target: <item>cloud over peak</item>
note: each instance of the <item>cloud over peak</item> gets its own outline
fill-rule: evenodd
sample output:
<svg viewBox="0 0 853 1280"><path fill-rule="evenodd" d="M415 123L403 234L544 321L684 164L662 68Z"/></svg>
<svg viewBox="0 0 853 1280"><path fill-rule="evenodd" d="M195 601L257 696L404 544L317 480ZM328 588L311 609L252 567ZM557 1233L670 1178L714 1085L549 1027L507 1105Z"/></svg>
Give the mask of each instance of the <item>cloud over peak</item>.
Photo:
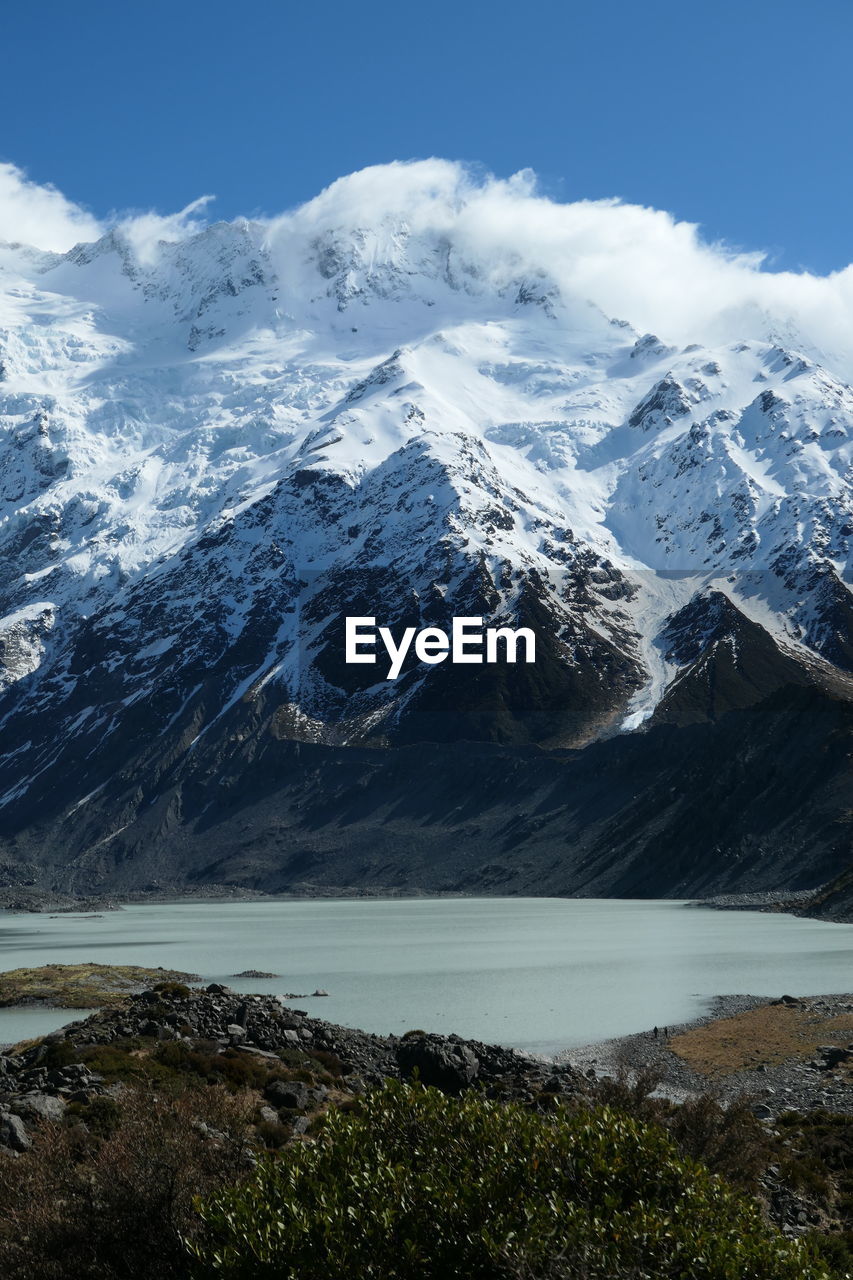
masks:
<svg viewBox="0 0 853 1280"><path fill-rule="evenodd" d="M667 212L611 199L560 203L540 193L535 175L529 169L504 180L469 166L436 158L371 167L338 180L309 203L268 223L271 241L299 232L345 232L364 227L403 225L414 235L444 236L458 254L490 271L514 262L519 270L547 274L559 287L564 297L590 300L610 316L628 320L641 331L656 331L671 342L721 342L773 335L808 346L827 361L853 371L848 353L853 349L853 266L826 276L768 269L764 252L745 252L703 239L699 225L678 220Z"/></svg>
<svg viewBox="0 0 853 1280"><path fill-rule="evenodd" d="M9 162L0 162L0 241L29 244L40 249L65 252L78 242L96 240L103 230L100 223L84 209L70 201L52 185L41 185L31 181L21 169Z"/></svg>
<svg viewBox="0 0 853 1280"><path fill-rule="evenodd" d="M384 254L408 254L411 240L446 243L458 260L476 265L484 276L514 271L548 275L565 299L589 300L609 316L629 320L639 331L654 331L671 343L719 342L775 336L807 348L849 377L853 372L853 266L826 276L769 270L762 252L746 253L704 240L698 225L678 220L667 212L614 199L560 203L541 193L531 170L501 180L474 166L434 158L374 166L339 179L301 207L263 220L262 234L279 264L305 257L306 247L325 235L338 240L369 231L370 253L380 260ZM78 241L96 239L108 228L52 187L33 183L13 164L0 164L0 239L63 251ZM206 196L172 216L149 213L114 216L109 224L120 227L142 263L156 268L160 241L186 240L205 228ZM407 257L407 266L416 270L416 259Z"/></svg>

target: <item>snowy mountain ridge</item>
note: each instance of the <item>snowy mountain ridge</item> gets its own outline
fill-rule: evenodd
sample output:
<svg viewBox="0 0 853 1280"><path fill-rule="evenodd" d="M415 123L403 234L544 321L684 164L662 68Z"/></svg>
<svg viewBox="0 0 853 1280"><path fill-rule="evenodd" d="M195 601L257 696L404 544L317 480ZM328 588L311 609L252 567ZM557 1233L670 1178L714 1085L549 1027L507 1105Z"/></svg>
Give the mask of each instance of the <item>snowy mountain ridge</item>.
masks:
<svg viewBox="0 0 853 1280"><path fill-rule="evenodd" d="M523 252L487 259L457 227L413 226L392 212L367 225L356 207L347 226L314 226L298 213L282 230L260 222L220 223L156 244L119 227L62 255L8 245L0 250L0 713L5 745L0 780L12 830L50 793L70 813L154 741L171 768L218 734L371 745L461 738L572 747L659 721L699 721L760 699L778 682L813 682L849 697L853 499L853 390L807 347L781 345L766 332L714 345L675 344L608 315ZM409 663L395 683L343 664L343 615L374 614L382 625L444 625L454 613L533 625L545 648L536 674L511 669L486 677Z"/></svg>

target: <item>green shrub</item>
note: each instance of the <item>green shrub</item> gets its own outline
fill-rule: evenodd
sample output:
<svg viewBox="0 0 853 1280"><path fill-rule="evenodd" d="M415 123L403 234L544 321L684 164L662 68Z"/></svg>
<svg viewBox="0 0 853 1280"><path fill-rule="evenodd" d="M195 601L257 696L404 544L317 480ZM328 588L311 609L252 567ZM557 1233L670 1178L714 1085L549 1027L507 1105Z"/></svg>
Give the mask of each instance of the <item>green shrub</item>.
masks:
<svg viewBox="0 0 853 1280"><path fill-rule="evenodd" d="M165 981L156 984L152 989L156 992L169 997L179 999L188 999L192 994L191 988L184 983L176 981Z"/></svg>
<svg viewBox="0 0 853 1280"><path fill-rule="evenodd" d="M90 1132L98 1138L109 1138L117 1131L121 1120L121 1108L116 1099L108 1095L94 1096L88 1104L71 1104L66 1110L64 1120L68 1123L72 1123L76 1120L85 1124Z"/></svg>
<svg viewBox="0 0 853 1280"><path fill-rule="evenodd" d="M348 1073L347 1069L339 1057L334 1052L318 1049L306 1050L306 1055L317 1062L323 1069L327 1077L338 1078Z"/></svg>
<svg viewBox="0 0 853 1280"><path fill-rule="evenodd" d="M682 1157L664 1131L606 1108L538 1115L516 1105L498 1104L472 1093L453 1100L435 1090L389 1082L352 1112L331 1111L314 1145L301 1144L263 1161L245 1185L207 1199L198 1206L203 1227L190 1247L201 1277L223 1276L233 1280L499 1280L503 1277L575 1280L814 1280L827 1275L807 1246L783 1239L762 1223L757 1206L688 1157Z"/></svg>

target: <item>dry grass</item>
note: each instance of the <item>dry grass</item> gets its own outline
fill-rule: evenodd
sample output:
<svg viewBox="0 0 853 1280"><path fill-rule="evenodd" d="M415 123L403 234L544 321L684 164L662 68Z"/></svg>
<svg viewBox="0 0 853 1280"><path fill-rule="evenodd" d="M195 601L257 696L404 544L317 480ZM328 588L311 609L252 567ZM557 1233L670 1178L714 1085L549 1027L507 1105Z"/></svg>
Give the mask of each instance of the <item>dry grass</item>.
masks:
<svg viewBox="0 0 853 1280"><path fill-rule="evenodd" d="M0 1007L42 1002L61 1008L82 1009L115 1005L128 994L166 981L194 981L198 976L176 971L138 966L124 966L87 963L70 965L58 964L0 972Z"/></svg>
<svg viewBox="0 0 853 1280"><path fill-rule="evenodd" d="M175 1096L143 1087L124 1090L118 1099L102 1098L66 1117L66 1125L42 1125L33 1149L16 1160L0 1159L0 1275L6 1280L184 1280L189 1271L183 1237L194 1235L200 1227L193 1203L195 1195L212 1194L234 1185L252 1169L247 1159L252 1137L249 1125L253 1100L246 1094L234 1096L219 1087L196 1087Z"/></svg>
<svg viewBox="0 0 853 1280"><path fill-rule="evenodd" d="M811 1058L819 1046L827 1044L846 1044L853 1040L853 1012L835 1013L793 1006L768 1005L716 1021L672 1038L669 1047L697 1073L710 1077L720 1077L765 1065L772 1068L789 1060L805 1060Z"/></svg>

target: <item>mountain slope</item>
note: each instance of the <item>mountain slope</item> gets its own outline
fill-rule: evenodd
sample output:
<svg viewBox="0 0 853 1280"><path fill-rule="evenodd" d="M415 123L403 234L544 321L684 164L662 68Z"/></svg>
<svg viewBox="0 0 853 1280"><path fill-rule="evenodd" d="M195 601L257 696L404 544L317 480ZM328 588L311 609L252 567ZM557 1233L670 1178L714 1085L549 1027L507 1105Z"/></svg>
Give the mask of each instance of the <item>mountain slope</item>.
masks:
<svg viewBox="0 0 853 1280"><path fill-rule="evenodd" d="M385 750L298 743L277 735L274 712L262 700L228 714L227 732L202 744L194 760L153 743L102 791L63 815L37 815L7 846L0 887L28 884L82 894L149 889L163 892L218 883L271 892L402 891L688 897L736 891L797 890L826 882L850 862L853 706L813 688L783 688L756 707L732 711L714 723L656 726L643 733L622 734L571 752L467 742L414 745Z"/></svg>
<svg viewBox="0 0 853 1280"><path fill-rule="evenodd" d="M519 755L535 773L545 762L597 794L591 760L625 778L666 771L663 757L705 744L691 801L699 814L715 752L730 746L730 716L753 746L794 762L806 743L759 742L760 733L782 734L785 716L767 709L814 697L828 723L852 695L850 541L853 536L853 392L805 341L782 344L764 319L736 344L673 346L567 292L548 266L511 253L486 257L445 219L414 227L393 210L369 224L354 204L346 223L328 227L307 208L284 227L238 220L151 246L120 227L61 256L10 246L0 249L0 823L7 879L51 876L84 886L148 876L147 865L187 843L174 875L202 875L195 853L196 793L252 792L257 761L280 750L281 777L262 803L261 844L277 826L267 809L281 804L286 847L313 847L289 800L308 785L290 743L310 744L330 804L333 772L370 750L390 795L415 751L432 766L455 743L480 743L471 761L510 761L516 748L557 750L558 756ZM368 615L392 629L448 625L455 614L534 629L536 665L428 666L410 658L395 681L380 667L344 663L343 617ZM588 882L621 892L637 878L617 868L635 845L662 870L640 879L655 890L715 878L683 876L664 848L680 832L689 859L697 833L651 807L628 805L599 846L583 824L555 819L549 837L575 890L584 856L611 862ZM721 866L742 839L764 842L789 820L813 875L824 874L849 797L841 764L832 782L815 777L801 819L759 804L748 823L719 835ZM783 853L758 859L763 887L791 880ZM323 880L350 884L331 840ZM217 841L254 848L219 816ZM535 859L529 887L559 883ZM426 824L445 830L439 799ZM488 804L479 774L470 787ZM409 883L436 882L423 869Z"/></svg>

